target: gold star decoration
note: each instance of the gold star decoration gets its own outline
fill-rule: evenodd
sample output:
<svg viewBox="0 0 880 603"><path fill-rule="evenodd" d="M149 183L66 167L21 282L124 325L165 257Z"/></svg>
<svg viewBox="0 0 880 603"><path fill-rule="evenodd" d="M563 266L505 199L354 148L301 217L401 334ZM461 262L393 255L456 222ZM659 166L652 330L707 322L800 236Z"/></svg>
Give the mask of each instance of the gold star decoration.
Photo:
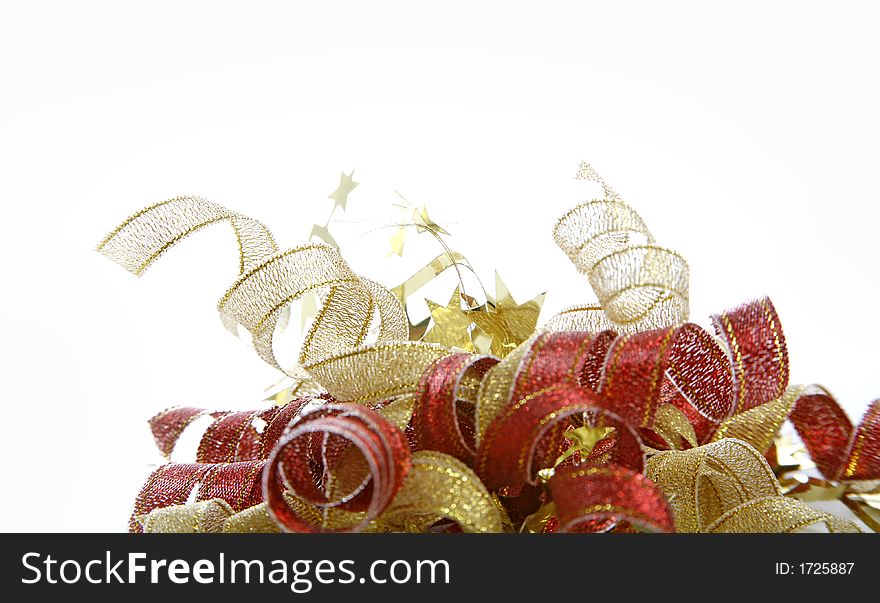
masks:
<svg viewBox="0 0 880 603"><path fill-rule="evenodd" d="M310 240L317 238L331 246L338 249L339 247L337 242L330 232L328 226L324 225L313 224L309 237Z"/></svg>
<svg viewBox="0 0 880 603"><path fill-rule="evenodd" d="M422 341L438 344L471 352L482 351L475 346L473 331L477 328L472 319L461 307L462 296L460 291L460 287L456 287L447 305L443 306L430 300L425 300L430 310L433 325L425 334ZM487 341L483 334L476 333L477 341Z"/></svg>
<svg viewBox="0 0 880 603"><path fill-rule="evenodd" d="M496 295L494 300L490 298L484 306L467 312L478 327L492 338L490 352L495 356L504 357L534 333L546 293L542 293L531 300L522 304L517 304L499 274L496 271Z"/></svg>
<svg viewBox="0 0 880 603"><path fill-rule="evenodd" d="M598 442L607 438L614 433L615 428L607 426L601 427L594 427L586 424L580 427L566 431L563 435L572 444L558 459L554 465L557 466L564 461L577 452L581 452L581 459L585 460Z"/></svg>
<svg viewBox="0 0 880 603"><path fill-rule="evenodd" d="M419 233L426 232L430 232L437 234L449 235L451 233L448 232L432 220L429 215L425 206L421 206L413 209L413 219L416 225L417 230Z"/></svg>
<svg viewBox="0 0 880 603"><path fill-rule="evenodd" d="M597 443L613 435L615 428L608 426L593 426L585 424L579 427L567 430L563 435L571 444L557 459L553 466L538 471L538 478L545 483L555 475L555 468L576 453L580 453L580 458L582 462L586 460Z"/></svg>
<svg viewBox="0 0 880 603"><path fill-rule="evenodd" d="M463 295L458 286L446 307L426 299L434 324L426 333L422 340L477 353L488 353L500 357L507 355L534 332L545 294L541 294L523 304L517 304L500 276L496 272L496 298L491 298L484 304L476 308L474 299ZM469 309L462 309L461 304L462 299L469 305Z"/></svg>
<svg viewBox="0 0 880 603"><path fill-rule="evenodd" d="M330 232L330 225L337 207L345 211L348 197L352 190L359 184L352 179L354 171L353 169L349 175L341 171L339 187L327 198L334 200L334 204L324 225L313 224L309 236L309 240L319 240L334 248L339 249L339 244ZM317 316L320 304L318 295L312 291L302 296L301 307L301 324L302 332L305 333L310 320Z"/></svg>
<svg viewBox="0 0 880 603"><path fill-rule="evenodd" d="M398 206L404 214L404 219L406 223L400 225L396 231L391 237L391 251L389 255L395 254L402 257L407 232L407 228L414 225L418 233L429 232L439 240L439 235L445 235L449 236L450 233L431 219L425 206L415 207L401 197L406 204Z"/></svg>
<svg viewBox="0 0 880 603"><path fill-rule="evenodd" d="M340 182L337 189L327 197L335 201L334 209L338 206L345 212L348 195L359 183L352 180L354 170L349 174L347 175L343 172L341 173Z"/></svg>

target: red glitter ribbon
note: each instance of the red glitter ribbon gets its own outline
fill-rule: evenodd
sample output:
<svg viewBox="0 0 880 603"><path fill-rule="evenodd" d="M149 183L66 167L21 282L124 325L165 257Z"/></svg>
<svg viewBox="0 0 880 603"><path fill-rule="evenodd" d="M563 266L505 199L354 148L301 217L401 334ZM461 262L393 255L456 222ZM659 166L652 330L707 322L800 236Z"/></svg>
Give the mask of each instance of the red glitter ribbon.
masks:
<svg viewBox="0 0 880 603"><path fill-rule="evenodd" d="M466 376L481 380L488 370L498 362L497 358L457 353L439 359L431 364L424 373L420 381L411 423L417 450L433 450L449 454L471 465L475 455L475 413L474 402L459 398L459 387Z"/></svg>
<svg viewBox="0 0 880 603"><path fill-rule="evenodd" d="M270 513L284 530L300 532L338 531L358 531L382 513L400 489L411 464L411 453L403 433L374 410L355 404L329 404L301 415L292 424L270 455L263 479L263 486ZM337 507L343 510L366 513L356 526L339 530L327 529L309 522L291 508L284 495L288 490L304 501L320 507ZM353 447L362 455L366 469L355 488L338 498L331 497L324 488Z"/></svg>
<svg viewBox="0 0 880 603"><path fill-rule="evenodd" d="M858 427L854 428L849 418L836 401L828 393L810 393L798 399L789 417L813 460L822 474L830 480L880 480L880 400L874 400L866 411Z"/></svg>
<svg viewBox="0 0 880 603"><path fill-rule="evenodd" d="M587 532L604 531L622 520L646 530L662 532L675 532L673 518L662 491L642 474L620 466L607 466L587 463L558 469L548 484L556 507L559 524L558 531L569 532Z"/></svg>
<svg viewBox="0 0 880 603"><path fill-rule="evenodd" d="M357 531L381 515L400 489L410 466L411 449L445 452L472 467L487 488L493 490L513 521L521 522L543 504L553 501L557 516L545 525L545 531L601 531L637 528L665 532L675 530L671 513L661 491L644 475L643 440L657 449L669 446L653 429L661 405L673 404L693 426L699 444L710 441L723 420L781 397L788 384L788 356L776 310L768 299L761 299L712 317L718 340L694 323L620 336L613 332L544 332L526 344L510 385L508 401L490 422L477 443L475 417L476 391L498 359L457 352L430 363L421 375L406 436L376 411L384 405L340 404L328 397L300 399L279 407L243 412L216 412L199 445L195 464L170 463L153 472L136 501L131 528L140 531L135 517L159 508L195 499L224 498L236 511L266 500L270 515L287 531ZM809 393L798 400L789 416L822 474L833 480L880 479L880 401L873 402L857 429L828 393ZM166 410L149 421L160 452L169 455L183 430L208 411L189 407ZM570 444L565 433L579 425L613 428L613 435L599 440L585 458L580 452L559 462ZM351 525L323 525L290 505L291 495L315 508L360 513Z"/></svg>
<svg viewBox="0 0 880 603"><path fill-rule="evenodd" d="M193 503L218 498L225 500L236 512L260 503L263 498L261 479L265 460L212 464L190 463L169 463L158 468L149 476L137 497L129 524L129 532L142 532L142 527L137 518L159 508L187 503L194 493Z"/></svg>

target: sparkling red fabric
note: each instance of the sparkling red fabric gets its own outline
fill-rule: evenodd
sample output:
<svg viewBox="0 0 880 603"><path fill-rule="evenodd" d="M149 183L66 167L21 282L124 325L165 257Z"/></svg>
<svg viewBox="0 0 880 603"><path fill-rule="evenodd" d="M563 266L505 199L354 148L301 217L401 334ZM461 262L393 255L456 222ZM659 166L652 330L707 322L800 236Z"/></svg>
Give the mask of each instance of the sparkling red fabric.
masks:
<svg viewBox="0 0 880 603"><path fill-rule="evenodd" d="M727 344L735 374L735 395L738 413L745 411L782 396L788 384L789 376L789 363L786 343L776 311L769 298L764 297L711 317L718 336Z"/></svg>
<svg viewBox="0 0 880 603"><path fill-rule="evenodd" d="M449 454L471 465L475 454L474 439L475 428L473 403L459 399L457 391L464 374L481 379L489 369L498 362L497 358L476 356L463 353L456 353L439 359L431 364L421 378L414 406L412 424L416 450L433 450Z"/></svg>
<svg viewBox="0 0 880 603"><path fill-rule="evenodd" d="M603 408L598 396L582 388L570 385L558 385L523 398L505 409L488 427L478 450L476 468L477 473L489 489L535 482L536 473L542 469L552 467L564 447L564 431L569 425L569 417L589 412L595 413L602 418L603 425L615 428L616 444L610 452L609 461L639 471L643 470L644 458L638 437L631 427Z"/></svg>
<svg viewBox="0 0 880 603"><path fill-rule="evenodd" d="M541 333L524 351L510 390L510 403L497 414L475 446L474 387L499 360L455 352L426 367L414 400L413 417L404 433L372 409L360 404L338 404L331 399L307 413L312 397L257 411L209 413L215 420L204 432L194 464L169 463L153 472L136 501L130 529L141 529L135 518L156 508L219 496L238 510L265 500L278 523L288 531L325 531L289 504L289 493L318 507L366 512L365 524L383 511L399 490L410 465L412 449L446 452L471 466L517 524L552 500L559 514L545 523L543 531L674 530L669 508L659 489L644 476L642 441L655 449L668 446L652 429L660 406L671 403L688 418L701 444L710 440L722 420L780 397L788 385L788 357L779 319L771 302L765 297L712 317L718 340L693 323L635 334L564 332ZM880 479L880 401L874 401L856 429L831 396L811 393L798 399L790 417L822 474L833 480ZM149 420L159 451L168 456L185 428L208 411L189 407L166 410ZM578 452L559 462L570 443L564 432L585 424L614 427L612 434L596 443L587 457ZM555 467L552 473L539 475L539 471ZM467 381L467 396L459 389Z"/></svg>
<svg viewBox="0 0 880 603"><path fill-rule="evenodd" d="M827 478L833 480L869 480L880 479L880 400L875 400L865 413L859 426L855 429L844 411L829 394L807 394L798 399L789 417L818 469Z"/></svg>
<svg viewBox="0 0 880 603"><path fill-rule="evenodd" d="M262 502L263 497L261 485L262 471L265 461L259 460L229 463L211 464L189 463L168 463L155 470L148 478L137 497L132 515L129 522L129 531L134 532L142 532L142 527L136 518L158 508L186 503L194 492L193 502L221 498L227 502L234 510L239 511Z"/></svg>
<svg viewBox="0 0 880 603"><path fill-rule="evenodd" d="M644 529L662 532L674 532L674 523L672 514L660 489L642 474L617 465L607 466L588 463L575 466L559 468L549 482L559 521L559 531L605 531L615 526L619 520L623 519Z"/></svg>
<svg viewBox="0 0 880 603"><path fill-rule="evenodd" d="M292 509L284 495L288 488L298 497L317 506L335 506L348 511L365 511L366 515L359 528L375 518L387 507L401 487L411 464L411 453L403 433L375 411L359 404L328 404L313 411L300 415L281 439L269 458L263 480L264 493L271 513L285 530L301 532L340 531L312 524ZM342 498L336 498L328 489L328 478L339 466L340 459L349 459L355 450L363 459L363 474L355 476L361 481L353 491L341 493Z"/></svg>

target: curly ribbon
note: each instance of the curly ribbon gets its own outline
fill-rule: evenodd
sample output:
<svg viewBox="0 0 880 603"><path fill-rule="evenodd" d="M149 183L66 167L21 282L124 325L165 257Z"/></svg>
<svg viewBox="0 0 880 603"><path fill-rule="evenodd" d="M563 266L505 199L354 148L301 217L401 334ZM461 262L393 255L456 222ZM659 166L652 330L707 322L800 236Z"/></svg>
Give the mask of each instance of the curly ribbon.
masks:
<svg viewBox="0 0 880 603"><path fill-rule="evenodd" d="M554 501L556 529L604 531L625 521L648 530L669 531L654 485L648 480L636 480L624 496L617 484L642 471L644 460L635 427L661 429L684 418L684 426L693 426L675 403L683 399L702 416L719 407L715 419L728 415L735 402L732 365L714 340L694 324L620 336L608 331L595 335L584 333L540 333L503 360L458 353L426 361L415 394L395 395L375 408L400 429L412 430L416 449L432 448L475 465L481 479L472 474L473 483L495 489L504 486L541 486L540 470L552 468L555 460L566 448L569 421L583 416L614 431L614 437L596 444L603 470L579 474L585 465L564 463L553 471L547 485ZM402 499L388 498L369 514L344 508L343 504L321 510L326 501L297 499L294 505L286 488L275 493L276 503L297 518L287 529L317 529L315 525L351 530L411 529L414 516L423 518L421 529L440 517L449 517L450 505L430 506L438 496L417 496L429 490L410 485ZM311 402L328 402L308 399L261 411L216 413L199 446L198 461L207 462L266 458L269 450L278 443L281 430ZM778 399L760 403L719 423L708 421L713 441L730 434L760 444L765 449L803 390L795 386ZM189 408L166 411L151 420L160 450L174 445L172 436L206 411ZM750 315L765 317L755 322L731 321L733 334L741 340L744 330L764 328L770 319L778 325L776 314L755 314L751 309L764 303L760 300L726 313L731 316ZM763 379L767 365L760 354L777 354L775 346L754 349L744 372L748 378ZM791 503L773 501L777 519L763 527L780 530L786 516L777 509ZM777 380L764 390L775 393L782 384L776 365L770 365ZM477 444L478 416L491 418ZM466 529L480 523L467 517L451 516ZM378 392L370 397L413 390L413 385ZM327 460L308 447L301 459ZM342 464L340 455L328 473L332 477ZM503 497L506 509L522 500ZM363 472L352 477L358 486L365 482ZM536 499L526 507L534 511L541 502ZM259 434L253 426L256 421L265 425ZM420 499L424 507L417 513L413 510ZM687 432L681 425L670 434Z"/></svg>
<svg viewBox="0 0 880 603"><path fill-rule="evenodd" d="M788 383L789 371L787 348L776 311L771 301L767 297L742 305L731 311L712 316L712 321L718 335L727 345L735 373L736 402L738 411L743 412L782 396Z"/></svg>
<svg viewBox="0 0 880 603"><path fill-rule="evenodd" d="M439 452L423 450L413 453L412 466L402 488L387 511L380 518L382 523L393 526L397 517L427 516L433 518L439 516L455 521L464 532L502 532L502 514L483 484L469 467L454 457Z"/></svg>
<svg viewBox="0 0 880 603"><path fill-rule="evenodd" d="M852 531L855 526L785 497L761 453L769 450L784 419L790 418L822 473L834 481L880 479L880 401L873 404L857 429L824 389L789 386L787 346L773 305L766 297L712 317L716 337L688 322L688 267L679 254L657 245L641 218L605 184L606 199L586 202L561 217L554 230L555 241L588 278L601 304L565 310L503 358L452 352L443 346L408 340L408 319L395 293L353 273L334 247L310 244L280 252L263 224L197 197L181 197L151 206L124 221L97 248L135 274L142 274L163 252L193 232L220 221L230 221L240 245L239 276L217 304L226 325L243 325L252 335L257 354L278 369L272 337L292 300L322 291L322 304L299 352L299 366L281 370L301 381L304 371L323 394L256 411L212 412L190 407L170 409L149 420L158 448L168 457L181 433L201 416L214 418L201 438L194 463L169 463L152 472L138 497L129 527L134 531L363 531L452 529L481 532L527 527L531 531L790 531L822 521L833 531ZM643 446L659 449L646 463ZM584 176L602 182L590 168Z"/></svg>
<svg viewBox="0 0 880 603"><path fill-rule="evenodd" d="M157 508L146 515L137 516L137 519L145 533L280 533L281 529L269 514L266 503L260 503L237 512L222 497L194 503ZM290 505L296 505L297 501L290 499Z"/></svg>
<svg viewBox="0 0 880 603"><path fill-rule="evenodd" d="M261 223L199 197L182 196L148 206L128 218L106 236L97 247L100 252L136 275L140 275L167 250L186 237L204 227L223 221L229 221L234 230L239 247L239 272L244 273L278 250L270 231Z"/></svg>
<svg viewBox="0 0 880 603"><path fill-rule="evenodd" d="M431 363L424 372L420 381L412 419L417 449L443 452L467 463L472 463L475 456L475 406L476 390L488 370L499 362L496 358L458 353L443 357Z"/></svg>
<svg viewBox="0 0 880 603"><path fill-rule="evenodd" d="M616 412L638 428L652 429L660 404L672 404L685 414L694 428L699 441L704 442L722 420L731 415L734 409L732 394L733 380L728 359L712 338L700 327L687 323L680 326L623 335L614 340L607 354L603 373L596 390L613 405Z"/></svg>
<svg viewBox="0 0 880 603"><path fill-rule="evenodd" d="M166 456L170 455L178 439L188 425L201 416L210 415L215 419L205 431L199 443L196 461L200 463L217 463L265 459L276 444L288 424L308 403L313 402L313 398L301 398L284 405L256 411L234 412L221 411L209 413L203 409L190 407L174 408L163 411L151 418L149 422L158 448Z"/></svg>
<svg viewBox="0 0 880 603"><path fill-rule="evenodd" d="M137 532L143 531L138 517L146 515L158 508L184 504L194 493L196 502L222 497L237 512L262 502L261 478L264 460L213 464L185 463L170 463L159 467L148 477L137 498L129 524L130 531Z"/></svg>
<svg viewBox="0 0 880 603"><path fill-rule="evenodd" d="M218 533L226 531L232 517L236 514L226 501L221 498L217 498L186 505L174 505L153 510L148 514L137 518L145 533ZM253 514L251 510L261 506L257 505L248 509L246 513ZM231 525L241 525L235 523Z"/></svg>
<svg viewBox="0 0 880 603"><path fill-rule="evenodd" d="M310 292L327 291L324 302L302 345L298 361L307 371L335 354L365 344L375 314L379 315L378 341L406 340L408 333L408 324L404 310L393 294L380 285L355 275L335 249L326 245L310 244L279 252L268 230L260 223L198 197L179 197L147 208L130 217L105 237L98 246L98 251L139 276L165 251L184 238L202 228L223 221L229 221L235 231L240 251L239 276L218 302L218 309L227 323L241 324L251 333L255 350L268 363L294 377L299 375L295 370L282 368L275 356L273 341L276 328L290 303ZM331 379L321 383L327 388L334 383Z"/></svg>
<svg viewBox="0 0 880 603"><path fill-rule="evenodd" d="M412 455L412 465L402 487L393 502L371 527L375 530L386 529L410 531L415 526L420 532L424 525L431 525L443 518L455 521L464 532L484 533L502 531L502 512L472 470L453 457L435 451L418 451ZM145 532L169 533L247 532L260 533L281 531L268 512L265 502L236 513L224 499L212 499L187 505L176 505L155 509L147 515L138 518ZM418 518L425 518L420 524Z"/></svg>
<svg viewBox="0 0 880 603"><path fill-rule="evenodd" d="M758 451L748 444L738 440L725 439L689 450L660 452L648 460L646 475L663 490L673 511L677 530L684 532L790 532L817 522L824 522L831 532L855 532L859 529L852 523L818 511L796 500L783 497L778 483L768 463Z"/></svg>
<svg viewBox="0 0 880 603"><path fill-rule="evenodd" d="M156 444L163 456L167 457L171 455L178 439L186 427L199 418L208 414L206 409L190 407L174 407L161 412L151 418L148 422Z"/></svg>
<svg viewBox="0 0 880 603"><path fill-rule="evenodd" d="M493 489L511 485L535 484L539 470L552 467L563 450L564 432L570 416L591 412L601 415L603 426L614 427L616 434L615 445L612 450L610 462L641 472L644 466L644 457L637 434L625 423L611 413L601 408L599 399L580 388L562 385L557 385L528 394L509 407L489 426L477 454L476 471L488 488Z"/></svg>
<svg viewBox="0 0 880 603"><path fill-rule="evenodd" d="M586 274L600 304L568 309L554 328L578 326L577 330L597 332L611 328L621 332L633 332L677 325L688 319L688 267L686 261L676 252L659 246L639 215L628 205L617 197L586 202L567 212L557 223L553 232L555 242L569 257L579 271Z"/></svg>
<svg viewBox="0 0 880 603"><path fill-rule="evenodd" d="M590 466L568 466L555 473L549 484L559 521L559 531L596 531L596 521L611 518L626 521L648 531L675 532L675 525L662 491L642 474L622 467ZM608 528L615 524L603 523L602 528Z"/></svg>
<svg viewBox="0 0 880 603"><path fill-rule="evenodd" d="M719 336L715 339L699 326L689 323L671 327L623 334L615 338L604 336L611 341L600 363L593 362L586 365L581 380L582 384L600 393L614 404L615 411L638 428L653 446L680 448L682 439L690 445L707 442L736 425L736 433L759 431L771 440L786 416L794 399L784 394L789 380L787 349L775 309L769 299L763 297L712 318ZM553 319L543 332L552 332ZM765 450L772 442L761 443Z"/></svg>
<svg viewBox="0 0 880 603"><path fill-rule="evenodd" d="M348 404L329 404L298 417L270 455L263 478L264 490L270 513L283 528L290 531L323 531L327 529L307 522L289 506L283 495L289 490L300 499L320 507L338 507L343 510L366 513L354 529L361 529L381 514L400 490L411 463L410 451L402 432L375 411L360 405ZM352 453L356 450L359 456L355 459Z"/></svg>
<svg viewBox="0 0 880 603"><path fill-rule="evenodd" d="M827 391L818 386L813 386L797 400L791 413L790 418L813 460L823 475L832 480L880 480L880 399L871 403L857 428L854 427L844 411Z"/></svg>
<svg viewBox="0 0 880 603"><path fill-rule="evenodd" d="M737 414L724 421L713 434L712 441L716 441L726 438L731 438L744 441L763 453L768 451L774 443L774 439L779 432L795 403L806 387L799 385L787 387L783 396Z"/></svg>

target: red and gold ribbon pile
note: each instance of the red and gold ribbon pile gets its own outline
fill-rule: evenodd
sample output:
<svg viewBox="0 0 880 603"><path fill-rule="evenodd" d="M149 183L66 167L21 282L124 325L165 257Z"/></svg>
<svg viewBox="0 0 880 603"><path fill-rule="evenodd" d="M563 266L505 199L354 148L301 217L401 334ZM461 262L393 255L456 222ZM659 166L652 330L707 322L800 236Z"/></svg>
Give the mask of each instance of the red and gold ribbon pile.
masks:
<svg viewBox="0 0 880 603"><path fill-rule="evenodd" d="M535 331L538 305L517 306L505 291L497 299L461 310L457 293L447 309L436 305L433 330L411 326L399 294L354 273L334 246L313 243L280 252L269 230L256 221L199 198L181 197L148 207L122 223L99 244L99 251L139 275L171 246L204 226L227 220L235 231L240 251L239 275L217 304L225 325L248 329L259 356L313 392L279 405L243 412L221 412L183 406L164 411L149 421L160 452L169 456L184 428L207 414L214 420L202 435L194 463L168 463L153 471L138 495L130 523L131 531L164 532L463 531L467 532L638 531L733 532L792 531L821 522L831 531L858 531L857 524L811 507L806 492L829 491L874 529L880 466L880 401L873 402L856 428L832 397L818 386L789 386L788 354L778 315L769 299L760 299L712 317L715 334L688 322L688 266L680 254L658 245L638 214L607 186L605 198L578 205L559 220L553 238L593 287L599 303L564 310ZM320 301L294 368L281 366L273 338L291 302L311 295ZM821 476L791 480L777 458L776 440L786 419L792 423ZM450 251L442 269L457 264L458 256ZM585 178L598 179L587 165Z"/></svg>

